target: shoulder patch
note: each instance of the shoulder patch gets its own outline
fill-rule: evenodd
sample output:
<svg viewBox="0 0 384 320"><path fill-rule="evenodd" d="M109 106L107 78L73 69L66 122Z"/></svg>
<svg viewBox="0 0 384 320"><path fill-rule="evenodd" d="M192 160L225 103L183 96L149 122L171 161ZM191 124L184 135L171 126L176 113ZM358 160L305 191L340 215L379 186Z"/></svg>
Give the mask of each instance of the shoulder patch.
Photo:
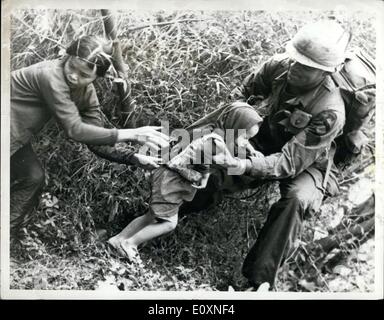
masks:
<svg viewBox="0 0 384 320"><path fill-rule="evenodd" d="M317 145L323 141L324 139L327 140L326 135L333 130L337 120L337 116L335 112L331 110L327 110L320 113L313 117L310 122L307 128L299 133L297 136L297 138L300 142L306 146L313 146Z"/></svg>
<svg viewBox="0 0 384 320"><path fill-rule="evenodd" d="M313 118L309 126L312 132L317 135L321 136L326 134L330 132L333 128L336 122L337 118L337 116L335 112L331 110L327 110L320 113L314 117Z"/></svg>

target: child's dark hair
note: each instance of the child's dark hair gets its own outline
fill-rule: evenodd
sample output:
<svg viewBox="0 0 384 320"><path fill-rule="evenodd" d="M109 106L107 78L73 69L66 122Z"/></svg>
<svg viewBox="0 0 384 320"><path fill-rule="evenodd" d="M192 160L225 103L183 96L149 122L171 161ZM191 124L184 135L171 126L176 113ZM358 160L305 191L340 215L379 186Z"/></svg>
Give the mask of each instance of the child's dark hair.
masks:
<svg viewBox="0 0 384 320"><path fill-rule="evenodd" d="M104 45L103 40L94 36L87 35L81 37L70 44L66 50L67 55L75 56L88 63L88 67L93 70L96 64L96 72L98 76L103 77L111 65L111 61L109 55L104 52Z"/></svg>

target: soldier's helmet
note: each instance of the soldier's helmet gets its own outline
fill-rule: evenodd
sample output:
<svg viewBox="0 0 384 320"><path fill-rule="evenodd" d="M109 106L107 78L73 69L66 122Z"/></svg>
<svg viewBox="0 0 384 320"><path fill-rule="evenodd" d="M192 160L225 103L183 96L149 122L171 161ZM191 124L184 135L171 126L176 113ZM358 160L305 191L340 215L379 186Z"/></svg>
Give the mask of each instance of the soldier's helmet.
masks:
<svg viewBox="0 0 384 320"><path fill-rule="evenodd" d="M344 61L346 49L351 38L351 33L343 28L340 24L333 20L321 20L305 26L299 30L292 40L288 42L286 49L289 56L301 64L326 71L332 72L336 71L337 67Z"/></svg>

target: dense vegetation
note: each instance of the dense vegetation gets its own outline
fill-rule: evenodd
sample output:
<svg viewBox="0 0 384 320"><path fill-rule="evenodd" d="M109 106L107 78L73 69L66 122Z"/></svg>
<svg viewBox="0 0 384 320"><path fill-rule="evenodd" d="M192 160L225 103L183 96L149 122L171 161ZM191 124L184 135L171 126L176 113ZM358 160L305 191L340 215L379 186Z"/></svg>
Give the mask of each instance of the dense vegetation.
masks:
<svg viewBox="0 0 384 320"><path fill-rule="evenodd" d="M246 253L255 240L269 207L278 197L277 183L227 199L215 210L181 217L177 231L147 244L140 251L145 262L143 268L137 268L110 254L96 229L105 229L108 236L115 234L131 220L146 211L149 194L149 183L144 171L108 162L96 157L85 146L67 139L55 123L50 123L33 143L46 169L47 184L41 202L30 227L24 230L24 240L11 247L11 287L21 289L87 289L108 288L125 290L227 290L231 287L242 291L247 286L239 271ZM117 12L118 36L122 43L124 60L128 63L133 96L141 108L137 112L137 124L160 124L160 120L168 120L173 128L184 127L228 100L229 94L249 72L276 53L284 51L284 45L304 23L333 13L244 11L240 12ZM96 10L68 11L53 10L49 11L30 10L14 12L12 16L11 41L11 69L20 68L43 60L57 58L72 39L82 34L104 35L100 12ZM310 252L298 254L283 267L276 285L278 291L373 291L373 240L343 259L343 266L336 269L319 268L315 260L319 257ZM372 166L357 176L350 173L344 177L343 194L334 201L327 199L320 212L306 222L302 239L298 243L299 247L317 237L327 235L328 228L340 217L340 202L349 209L356 199L347 196L356 182L363 183L369 195L374 174ZM373 17L360 12L349 15L340 15L336 17L353 30L353 44L375 54L375 33ZM117 111L118 99L111 80L99 79L96 85L104 112L112 123L118 124ZM132 30L138 26L185 19L192 20L163 26L155 26ZM366 149L362 155L368 157L371 149Z"/></svg>

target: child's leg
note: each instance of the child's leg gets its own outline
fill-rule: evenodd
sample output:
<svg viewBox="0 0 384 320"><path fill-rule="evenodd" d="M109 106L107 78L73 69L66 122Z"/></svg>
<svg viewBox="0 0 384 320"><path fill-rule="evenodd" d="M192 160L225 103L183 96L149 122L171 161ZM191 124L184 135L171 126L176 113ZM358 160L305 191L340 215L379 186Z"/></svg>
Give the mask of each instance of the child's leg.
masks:
<svg viewBox="0 0 384 320"><path fill-rule="evenodd" d="M115 248L121 255L126 256L125 252L122 248L122 241L123 241L127 239L136 233L144 227L152 222L153 218L153 216L148 213L138 217L132 221L118 234L110 238L107 242Z"/></svg>
<svg viewBox="0 0 384 320"><path fill-rule="evenodd" d="M131 260L137 260L137 246L142 243L167 233L175 229L178 220L176 215L160 221L158 221L152 214L148 213L135 219L129 224L118 234L108 240L108 243L114 247L118 251L120 255L125 256Z"/></svg>
<svg viewBox="0 0 384 320"><path fill-rule="evenodd" d="M148 224L153 220L153 216L148 213L134 219L118 234L113 237L118 239L123 240L128 238L139 231L141 229Z"/></svg>
<svg viewBox="0 0 384 320"><path fill-rule="evenodd" d="M121 244L122 249L126 252L127 255L130 255L132 251L136 251L138 245L155 238L170 232L176 228L178 218L177 214L173 216L166 219L157 220L153 217L151 222L127 239L123 240Z"/></svg>

